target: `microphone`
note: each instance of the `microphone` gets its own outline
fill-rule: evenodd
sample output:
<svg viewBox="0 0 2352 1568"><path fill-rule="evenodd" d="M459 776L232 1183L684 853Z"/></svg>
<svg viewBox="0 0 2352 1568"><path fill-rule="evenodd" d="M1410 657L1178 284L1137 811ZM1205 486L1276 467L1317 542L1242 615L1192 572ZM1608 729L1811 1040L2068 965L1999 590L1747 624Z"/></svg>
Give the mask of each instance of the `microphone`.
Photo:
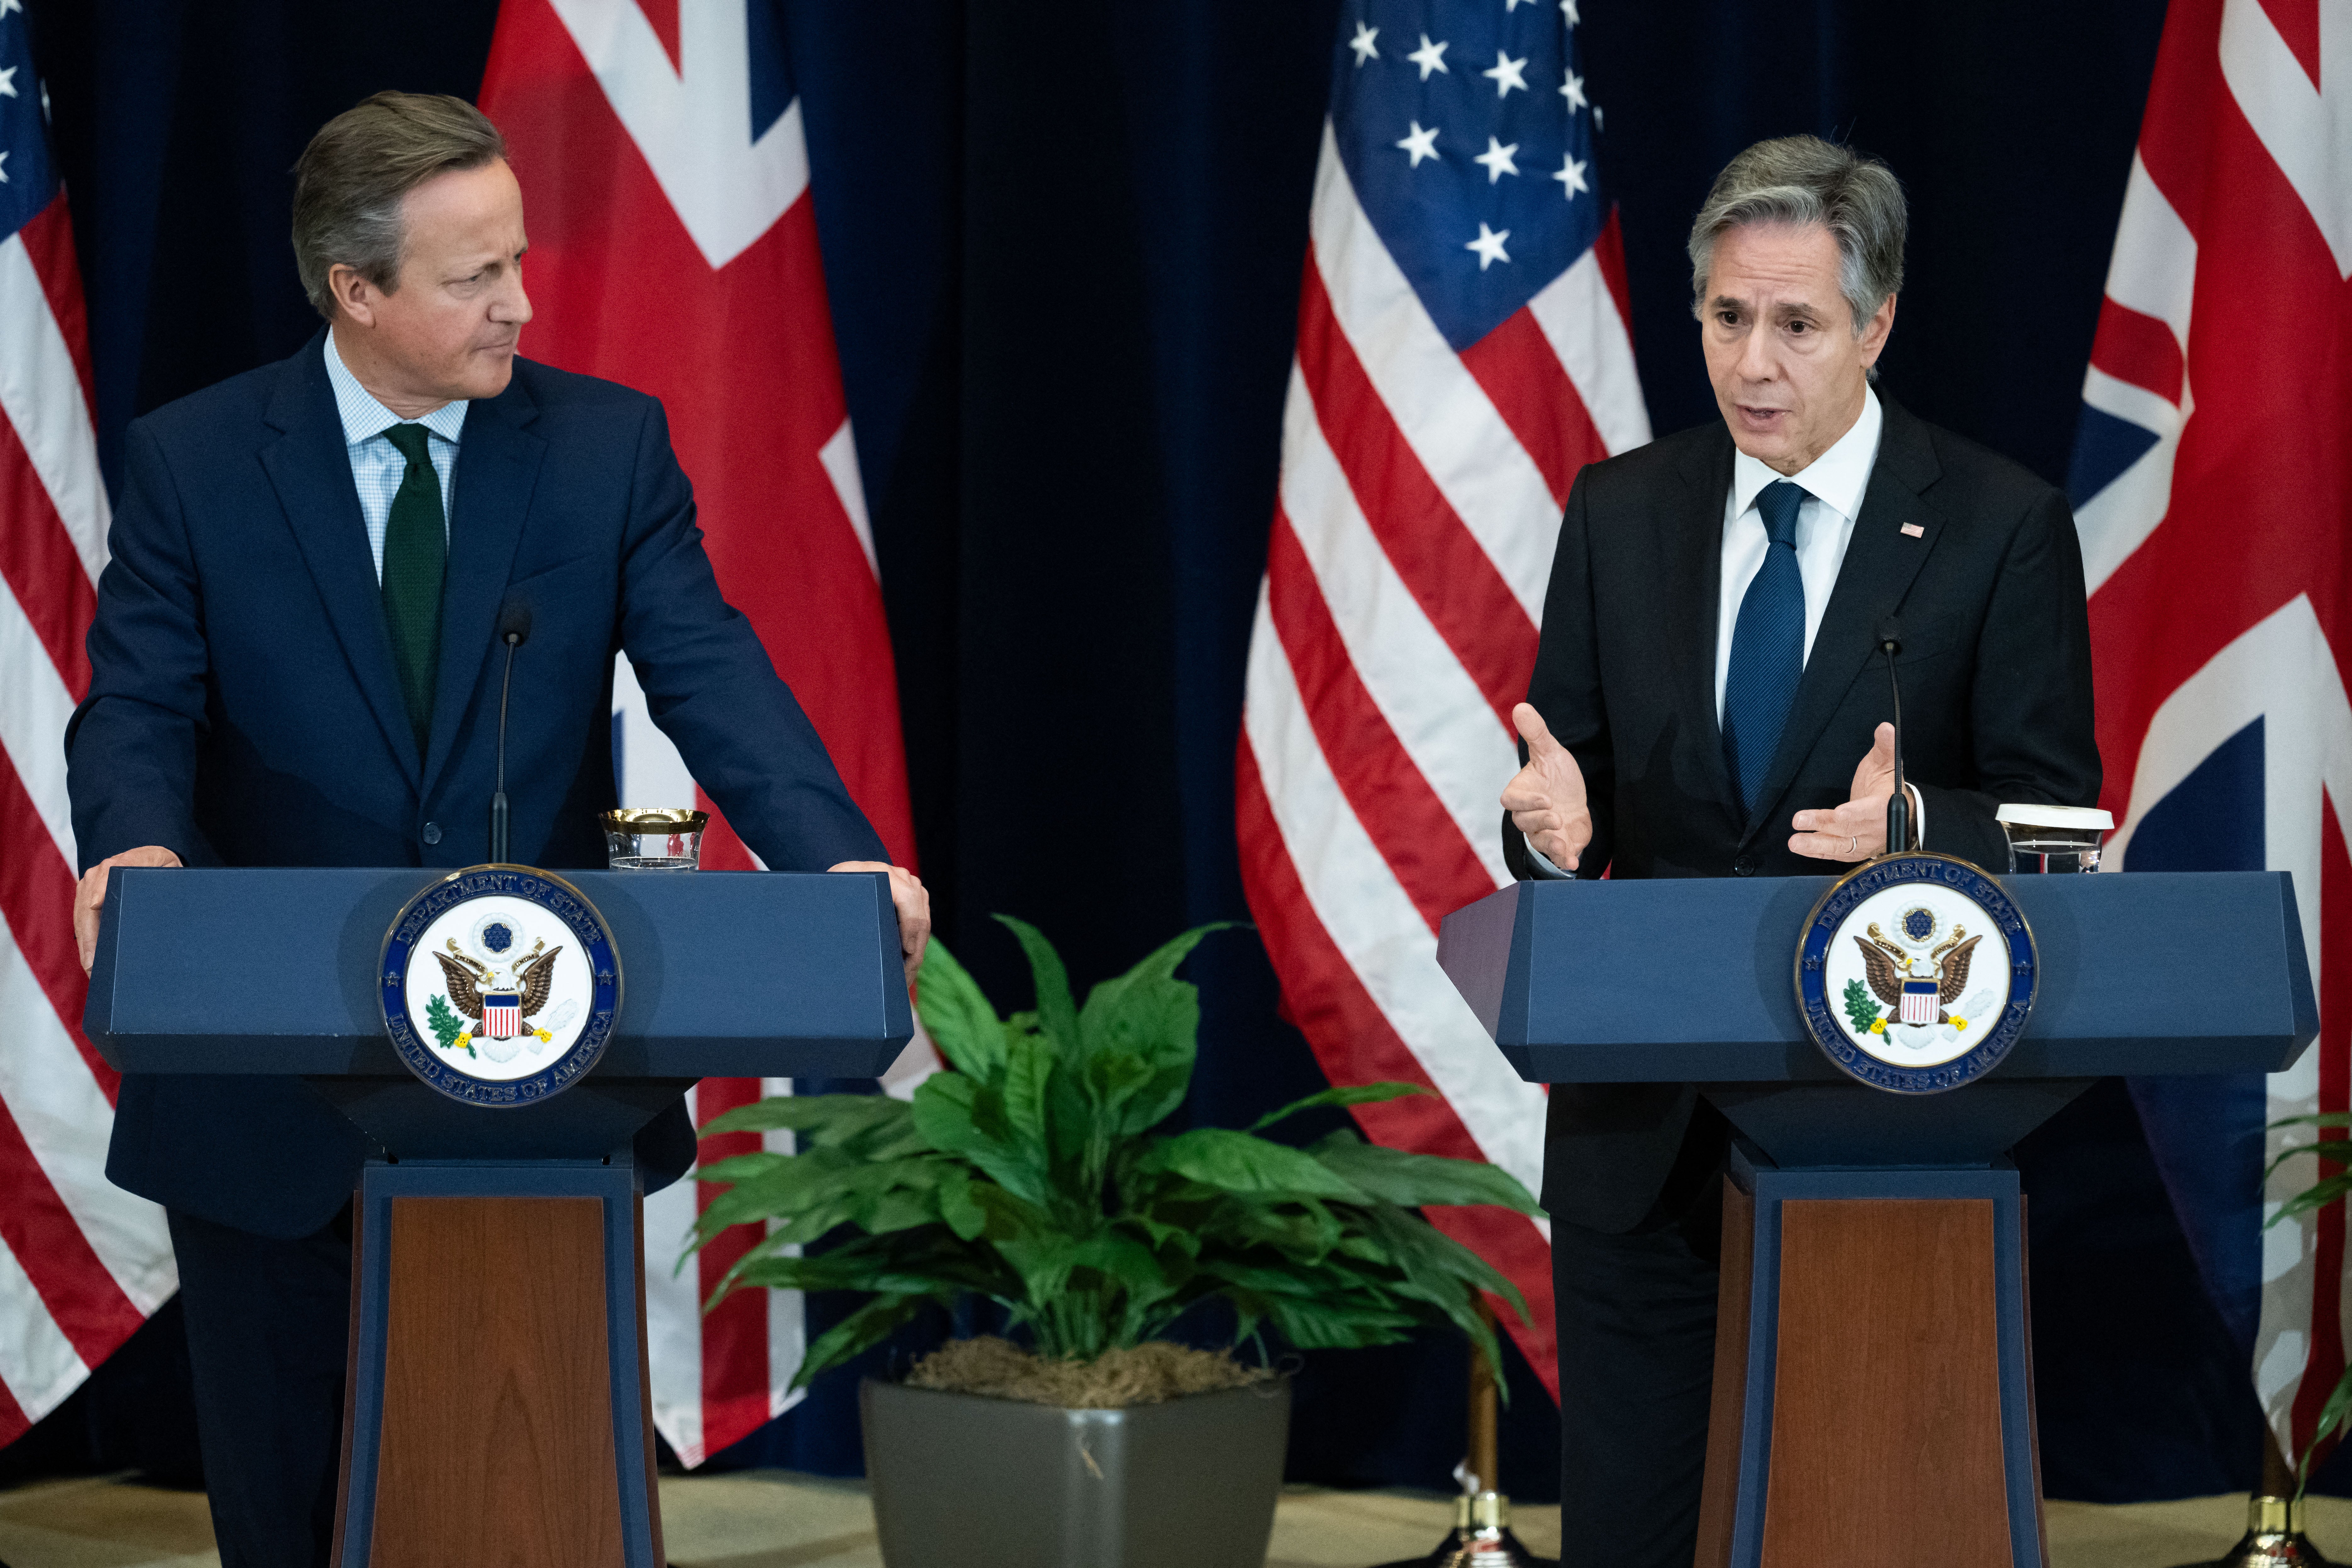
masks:
<svg viewBox="0 0 2352 1568"><path fill-rule="evenodd" d="M1894 790L1888 801L1886 821L1886 853L1895 853L1912 847L1910 801L1905 786L1899 683L1895 661L1903 646L1899 618L1890 615L1880 619L1877 628L1877 648L1885 655L1893 704L1894 742Z"/></svg>
<svg viewBox="0 0 2352 1568"><path fill-rule="evenodd" d="M501 691L496 757L496 788L490 804L489 859L494 864L508 862L509 851L509 808L505 788L506 740L509 701L515 651L528 640L532 626L532 612L529 602L509 599L501 606L498 623L498 637L508 649Z"/></svg>

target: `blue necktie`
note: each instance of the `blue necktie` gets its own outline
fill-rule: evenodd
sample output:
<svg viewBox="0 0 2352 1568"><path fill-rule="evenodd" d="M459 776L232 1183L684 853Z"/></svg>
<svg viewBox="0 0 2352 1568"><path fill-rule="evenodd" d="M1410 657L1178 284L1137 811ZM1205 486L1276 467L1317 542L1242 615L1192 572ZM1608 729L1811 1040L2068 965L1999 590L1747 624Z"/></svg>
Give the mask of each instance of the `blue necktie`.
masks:
<svg viewBox="0 0 2352 1568"><path fill-rule="evenodd" d="M1755 500L1769 541L1764 560L1746 592L1736 620L1725 692L1722 726L1727 764L1745 808L1752 813L1777 748L1803 670L1806 598L1794 545L1798 516L1806 491L1784 479L1767 486Z"/></svg>

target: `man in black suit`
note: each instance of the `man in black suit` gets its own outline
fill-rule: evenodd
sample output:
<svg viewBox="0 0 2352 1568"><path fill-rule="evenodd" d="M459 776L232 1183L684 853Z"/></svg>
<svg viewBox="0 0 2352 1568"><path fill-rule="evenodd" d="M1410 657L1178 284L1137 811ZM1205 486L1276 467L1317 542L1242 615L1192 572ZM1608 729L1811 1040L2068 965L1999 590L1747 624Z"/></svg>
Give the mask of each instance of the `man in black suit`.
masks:
<svg viewBox="0 0 2352 1568"><path fill-rule="evenodd" d="M1920 846L1998 868L2005 844L1993 813L2003 801L2090 806L2099 794L2084 578L2072 516L2062 494L2015 464L1911 416L1869 384L1894 320L1906 222L1901 188L1885 166L1809 136L1752 146L1721 174L1691 232L1696 314L1722 419L1583 469L1566 505L1528 701L1515 709L1526 764L1504 793L1506 856L1518 877L1818 876L1882 854L1892 778L1891 700L1874 649L1881 621L1900 616L1907 780ZM1562 1399L1564 1562L1687 1568L1693 1558L1713 1360L1726 1121L1686 1084L1560 1087L1549 1098L1544 1203L1552 1215Z"/></svg>

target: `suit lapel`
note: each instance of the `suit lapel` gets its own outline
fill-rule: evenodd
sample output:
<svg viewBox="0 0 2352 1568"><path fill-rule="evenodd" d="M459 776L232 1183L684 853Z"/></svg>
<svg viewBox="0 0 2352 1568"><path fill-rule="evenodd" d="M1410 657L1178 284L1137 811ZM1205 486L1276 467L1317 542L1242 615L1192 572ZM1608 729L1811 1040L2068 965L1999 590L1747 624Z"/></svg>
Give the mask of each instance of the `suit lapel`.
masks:
<svg viewBox="0 0 2352 1568"><path fill-rule="evenodd" d="M525 427L536 418L536 407L518 378L497 398L474 402L462 428L454 476L448 567L445 581L437 681L429 742L423 767L423 794L427 797L446 767L469 700L492 656L498 612L510 572L546 443Z"/></svg>
<svg viewBox="0 0 2352 1568"><path fill-rule="evenodd" d="M1864 501L1774 758L1742 838L1743 846L1768 821L1783 816L1782 798L1819 740L1853 679L1875 651L1877 623L1898 608L1917 573L1940 537L1946 519L1920 497L1941 471L1921 424L1882 393L1885 425ZM1922 530L1916 536L1904 532L1906 525Z"/></svg>
<svg viewBox="0 0 2352 1568"><path fill-rule="evenodd" d="M1736 819L1738 801L1725 759L1715 693L1723 540L1723 511L1731 483L1733 448L1727 431L1720 439L1688 456L1677 467L1686 488L1684 501L1665 521L1659 538L1663 616L1675 667L1670 670L1674 704L1685 733L1697 738L1702 768L1714 795Z"/></svg>
<svg viewBox="0 0 2352 1568"><path fill-rule="evenodd" d="M258 453L355 679L414 788L419 781L420 761L393 662L376 574L341 426L323 359L322 335L284 364L279 383L264 417L279 435Z"/></svg>

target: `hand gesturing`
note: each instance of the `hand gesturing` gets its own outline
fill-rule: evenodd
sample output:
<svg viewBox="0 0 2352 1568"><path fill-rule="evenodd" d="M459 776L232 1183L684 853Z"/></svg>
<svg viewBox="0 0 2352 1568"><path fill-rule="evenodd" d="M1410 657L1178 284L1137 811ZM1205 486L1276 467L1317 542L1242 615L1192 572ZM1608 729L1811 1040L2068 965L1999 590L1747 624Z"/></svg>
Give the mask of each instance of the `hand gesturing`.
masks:
<svg viewBox="0 0 2352 1568"><path fill-rule="evenodd" d="M1859 862L1885 852L1887 807L1894 787L1894 726L1884 722L1876 728L1874 746L1856 768L1848 802L1830 810L1804 810L1794 814L1789 847L1796 854L1839 862Z"/></svg>
<svg viewBox="0 0 2352 1568"><path fill-rule="evenodd" d="M1540 713L1524 701L1514 708L1511 719L1528 748L1528 760L1502 793L1501 802L1531 846L1563 870L1573 870L1593 834L1584 778L1572 754L1553 737Z"/></svg>

